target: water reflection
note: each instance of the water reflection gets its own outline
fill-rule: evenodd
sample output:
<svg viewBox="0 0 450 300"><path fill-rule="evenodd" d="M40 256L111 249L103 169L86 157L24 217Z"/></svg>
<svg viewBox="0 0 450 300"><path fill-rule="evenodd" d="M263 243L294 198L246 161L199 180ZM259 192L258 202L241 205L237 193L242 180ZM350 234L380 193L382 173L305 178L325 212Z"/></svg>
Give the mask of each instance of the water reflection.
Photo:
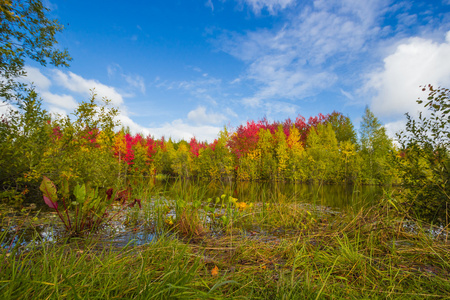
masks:
<svg viewBox="0 0 450 300"><path fill-rule="evenodd" d="M184 180L167 182L159 182L153 183L162 188L171 196L176 197L180 189L191 191L202 191L197 193L206 198L211 197L211 198L218 197L223 194L230 195L237 198L241 201L253 203L258 202L301 202L320 205L342 210L351 209L358 209L365 205L373 204L381 199L384 193L390 191L391 187L348 185L315 185L298 183L284 182L221 182L217 181L211 182L200 182Z"/></svg>

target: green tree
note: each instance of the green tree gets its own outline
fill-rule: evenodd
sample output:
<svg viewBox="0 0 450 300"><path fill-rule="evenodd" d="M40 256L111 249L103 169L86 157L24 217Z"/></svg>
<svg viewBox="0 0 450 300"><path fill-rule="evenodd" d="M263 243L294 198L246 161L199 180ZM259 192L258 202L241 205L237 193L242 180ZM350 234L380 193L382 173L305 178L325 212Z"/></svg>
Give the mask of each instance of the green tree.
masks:
<svg viewBox="0 0 450 300"><path fill-rule="evenodd" d="M306 152L308 156L309 164L309 179L316 181L336 182L338 180L339 158L339 151L337 139L330 123L325 125L320 123L316 128L311 128L307 138L307 147Z"/></svg>
<svg viewBox="0 0 450 300"><path fill-rule="evenodd" d="M360 131L361 157L363 161L362 176L362 181L366 183L377 184L388 183L391 181L393 174L391 155L393 148L392 140L387 135L385 129L367 106L360 127Z"/></svg>
<svg viewBox="0 0 450 300"><path fill-rule="evenodd" d="M339 144L342 142L349 141L354 144L358 143L357 142L357 136L352 123L349 117L345 116L338 112L334 111L328 118L326 123L330 123L331 124L336 136L336 138Z"/></svg>
<svg viewBox="0 0 450 300"><path fill-rule="evenodd" d="M260 179L271 179L275 177L277 167L276 158L275 139L272 134L270 130L268 129L261 128L258 133L259 139L257 144L257 148L260 154L259 167L260 173Z"/></svg>
<svg viewBox="0 0 450 300"><path fill-rule="evenodd" d="M43 6L42 1L38 0L28 0L20 1L0 0L0 97L7 101L15 101L20 102L22 93L25 89L25 85L16 79L27 74L24 69L26 59L30 59L35 61L44 66L50 63L55 66L68 66L68 63L71 59L66 49L62 51L55 47L57 43L55 35L63 30L63 26L56 20L48 19L47 14L49 10Z"/></svg>
<svg viewBox="0 0 450 300"><path fill-rule="evenodd" d="M119 166L113 154L115 133L114 128L119 125L115 118L118 114L118 110L110 105L110 101L105 99L102 105L97 104L96 95L92 94L90 100L85 102L80 103L74 114L74 120L68 117L60 118L52 121L52 141L48 145L40 163L38 170L40 176L44 175L53 179L56 184L60 184L62 180L68 180L73 184L78 183L82 184L88 181L94 186L101 187L110 187L116 182L119 171Z"/></svg>
<svg viewBox="0 0 450 300"><path fill-rule="evenodd" d="M280 124L277 129L275 133L276 143L276 147L275 152L276 150L277 166L277 178L280 179L285 179L286 177L286 173L288 169L289 159L289 149L285 134L283 128L284 127Z"/></svg>
<svg viewBox="0 0 450 300"><path fill-rule="evenodd" d="M428 114L420 113L417 121L407 114L407 120L406 129L398 134L399 141L402 147L402 155L398 156L397 162L401 171L401 175L405 189L404 193L407 204L417 216L430 220L448 224L448 218L450 195L450 90L446 88L435 88L429 84L423 91L428 89L429 95L426 102L420 100L416 101L428 109Z"/></svg>
<svg viewBox="0 0 450 300"><path fill-rule="evenodd" d="M348 183L353 183L357 181L360 173L361 159L359 154L356 150L356 145L349 140L340 143L339 147L340 153L340 169L341 176L344 181Z"/></svg>
<svg viewBox="0 0 450 300"><path fill-rule="evenodd" d="M301 141L301 134L294 124L290 129L290 133L287 139L287 143L289 148L289 152L288 167L287 177L292 180L297 181L297 180L302 181L306 180L305 166L306 160L305 151Z"/></svg>
<svg viewBox="0 0 450 300"><path fill-rule="evenodd" d="M183 140L179 142L177 146L177 150L173 153L172 164L172 169L174 173L178 176L183 177L190 177L192 172L191 169L192 161L192 157L190 156L189 145L186 141Z"/></svg>
<svg viewBox="0 0 450 300"><path fill-rule="evenodd" d="M233 171L233 158L231 152L227 146L227 144L229 137L228 132L226 126L223 130L219 132L219 138L206 148L200 149L200 153L198 157L197 162L199 170L199 176L203 178L208 178L213 180L224 179L231 179Z"/></svg>
<svg viewBox="0 0 450 300"><path fill-rule="evenodd" d="M38 183L41 179L36 170L41 162L42 156L49 144L50 138L51 128L49 124L50 120L50 116L46 111L41 108L41 101L32 89L28 96L24 98L18 110L11 109L7 114L1 117L0 124L0 183L2 188L0 191L0 197L20 200L24 198L20 196L26 194L26 191L35 192L38 190Z"/></svg>

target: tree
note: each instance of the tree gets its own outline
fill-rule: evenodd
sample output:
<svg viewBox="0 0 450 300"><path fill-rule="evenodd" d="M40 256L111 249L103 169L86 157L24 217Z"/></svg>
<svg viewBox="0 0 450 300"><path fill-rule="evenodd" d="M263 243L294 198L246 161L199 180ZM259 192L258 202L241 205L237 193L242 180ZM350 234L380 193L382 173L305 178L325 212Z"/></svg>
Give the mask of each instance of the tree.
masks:
<svg viewBox="0 0 450 300"><path fill-rule="evenodd" d="M259 175L260 179L273 179L275 176L277 167L276 158L275 139L270 130L261 128L258 133L259 139L257 144L257 148L260 153L259 168Z"/></svg>
<svg viewBox="0 0 450 300"><path fill-rule="evenodd" d="M385 129L367 106L360 127L360 132L361 154L364 166L362 174L362 180L367 183L375 183L377 184L390 182L392 176L391 171L390 153L393 147L392 145L392 141L387 135Z"/></svg>
<svg viewBox="0 0 450 300"><path fill-rule="evenodd" d="M349 141L353 144L356 144L357 140L356 133L354 129L353 125L349 117L345 116L338 112L335 111L329 115L326 123L331 123L333 129L336 135L336 138L339 144L342 142Z"/></svg>
<svg viewBox="0 0 450 300"><path fill-rule="evenodd" d="M294 124L290 129L289 135L287 139L287 143L289 148L288 173L288 178L295 181L298 180L302 181L306 179L304 164L305 153L304 148L301 141L301 133Z"/></svg>
<svg viewBox="0 0 450 300"><path fill-rule="evenodd" d="M417 121L407 114L406 130L399 133L398 138L402 148L402 152L397 161L401 171L401 175L405 189L404 195L407 203L417 216L433 221L437 221L441 223L448 223L448 208L450 200L450 155L449 151L450 145L450 89L438 88L429 85L422 90L429 90L429 95L424 106L430 112L426 115L421 112ZM419 99L417 103L422 104L425 102Z"/></svg>
<svg viewBox="0 0 450 300"><path fill-rule="evenodd" d="M31 91L28 97L24 98L22 104L22 111L15 110L11 109L7 114L0 117L0 184L1 188L0 193L0 199L5 198L21 200L28 190L35 193L38 189L38 182L41 178L39 173L36 171L41 161L43 154L48 146L52 130L50 126L50 116L46 111L41 108L41 101L35 92Z"/></svg>
<svg viewBox="0 0 450 300"><path fill-rule="evenodd" d="M307 138L307 147L306 151L308 156L309 164L309 177L312 181L327 182L333 182L337 180L337 171L339 167L338 161L339 159L339 151L337 139L330 123L326 125L319 123L316 128L312 127Z"/></svg>
<svg viewBox="0 0 450 300"><path fill-rule="evenodd" d="M283 128L284 127L280 124L278 127L278 129L275 134L277 144L275 149L276 153L277 163L277 175L278 179L285 179L286 175L286 171L288 170L289 158L289 149L285 134Z"/></svg>
<svg viewBox="0 0 450 300"><path fill-rule="evenodd" d="M61 51L55 47L57 43L55 35L63 30L63 26L56 20L51 20L47 18L46 14L49 10L43 6L42 1L38 0L26 0L22 1L0 0L0 97L7 101L16 101L20 102L21 96L21 91L25 90L25 85L16 80L20 77L26 75L24 68L26 59L30 59L35 61L44 66L50 63L55 66L67 66L71 58L66 50Z"/></svg>

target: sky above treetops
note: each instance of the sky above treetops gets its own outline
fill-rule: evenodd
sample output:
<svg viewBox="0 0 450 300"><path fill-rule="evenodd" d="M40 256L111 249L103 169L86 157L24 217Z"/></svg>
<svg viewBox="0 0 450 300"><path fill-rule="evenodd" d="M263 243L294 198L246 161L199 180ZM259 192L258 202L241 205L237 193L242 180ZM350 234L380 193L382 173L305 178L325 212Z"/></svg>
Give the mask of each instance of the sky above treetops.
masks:
<svg viewBox="0 0 450 300"><path fill-rule="evenodd" d="M385 126L392 137L405 123L405 113L417 114L419 107L414 100L426 97L419 86L429 84L450 87L450 0L401 1L383 0L315 0L235 0L85 1L51 0L43 2L51 11L48 16L58 19L66 28L58 37L59 47L68 49L73 59L70 68L43 67L32 62L27 65L28 81L33 82L43 101L45 108L53 113L70 114L79 102L89 99L90 90L94 88L99 97L108 97L120 111L120 121L134 133L175 139L189 139L194 136L199 140L213 141L225 125L231 130L249 120L258 120L265 117L270 121L283 121L288 118L295 119L299 114L306 117L338 111L350 117L357 129L367 105Z"/></svg>

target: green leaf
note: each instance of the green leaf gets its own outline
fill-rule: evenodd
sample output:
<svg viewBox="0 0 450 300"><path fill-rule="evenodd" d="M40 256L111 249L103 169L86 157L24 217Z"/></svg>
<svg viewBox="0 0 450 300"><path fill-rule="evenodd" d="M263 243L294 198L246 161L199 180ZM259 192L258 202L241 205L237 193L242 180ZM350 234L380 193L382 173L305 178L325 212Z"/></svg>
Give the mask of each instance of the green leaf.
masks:
<svg viewBox="0 0 450 300"><path fill-rule="evenodd" d="M69 190L69 181L66 179L65 178L62 182L62 188L61 192L64 198L69 198L70 191Z"/></svg>
<svg viewBox="0 0 450 300"><path fill-rule="evenodd" d="M43 179L43 180L40 186L40 189L47 198L51 201L55 203L56 203L57 199L57 191L56 187L53 183L48 177L44 176Z"/></svg>
<svg viewBox="0 0 450 300"><path fill-rule="evenodd" d="M74 191L73 193L76 198L76 201L81 204L82 204L85 202L86 198L86 189L84 183L81 187L79 184L77 184L74 189Z"/></svg>

